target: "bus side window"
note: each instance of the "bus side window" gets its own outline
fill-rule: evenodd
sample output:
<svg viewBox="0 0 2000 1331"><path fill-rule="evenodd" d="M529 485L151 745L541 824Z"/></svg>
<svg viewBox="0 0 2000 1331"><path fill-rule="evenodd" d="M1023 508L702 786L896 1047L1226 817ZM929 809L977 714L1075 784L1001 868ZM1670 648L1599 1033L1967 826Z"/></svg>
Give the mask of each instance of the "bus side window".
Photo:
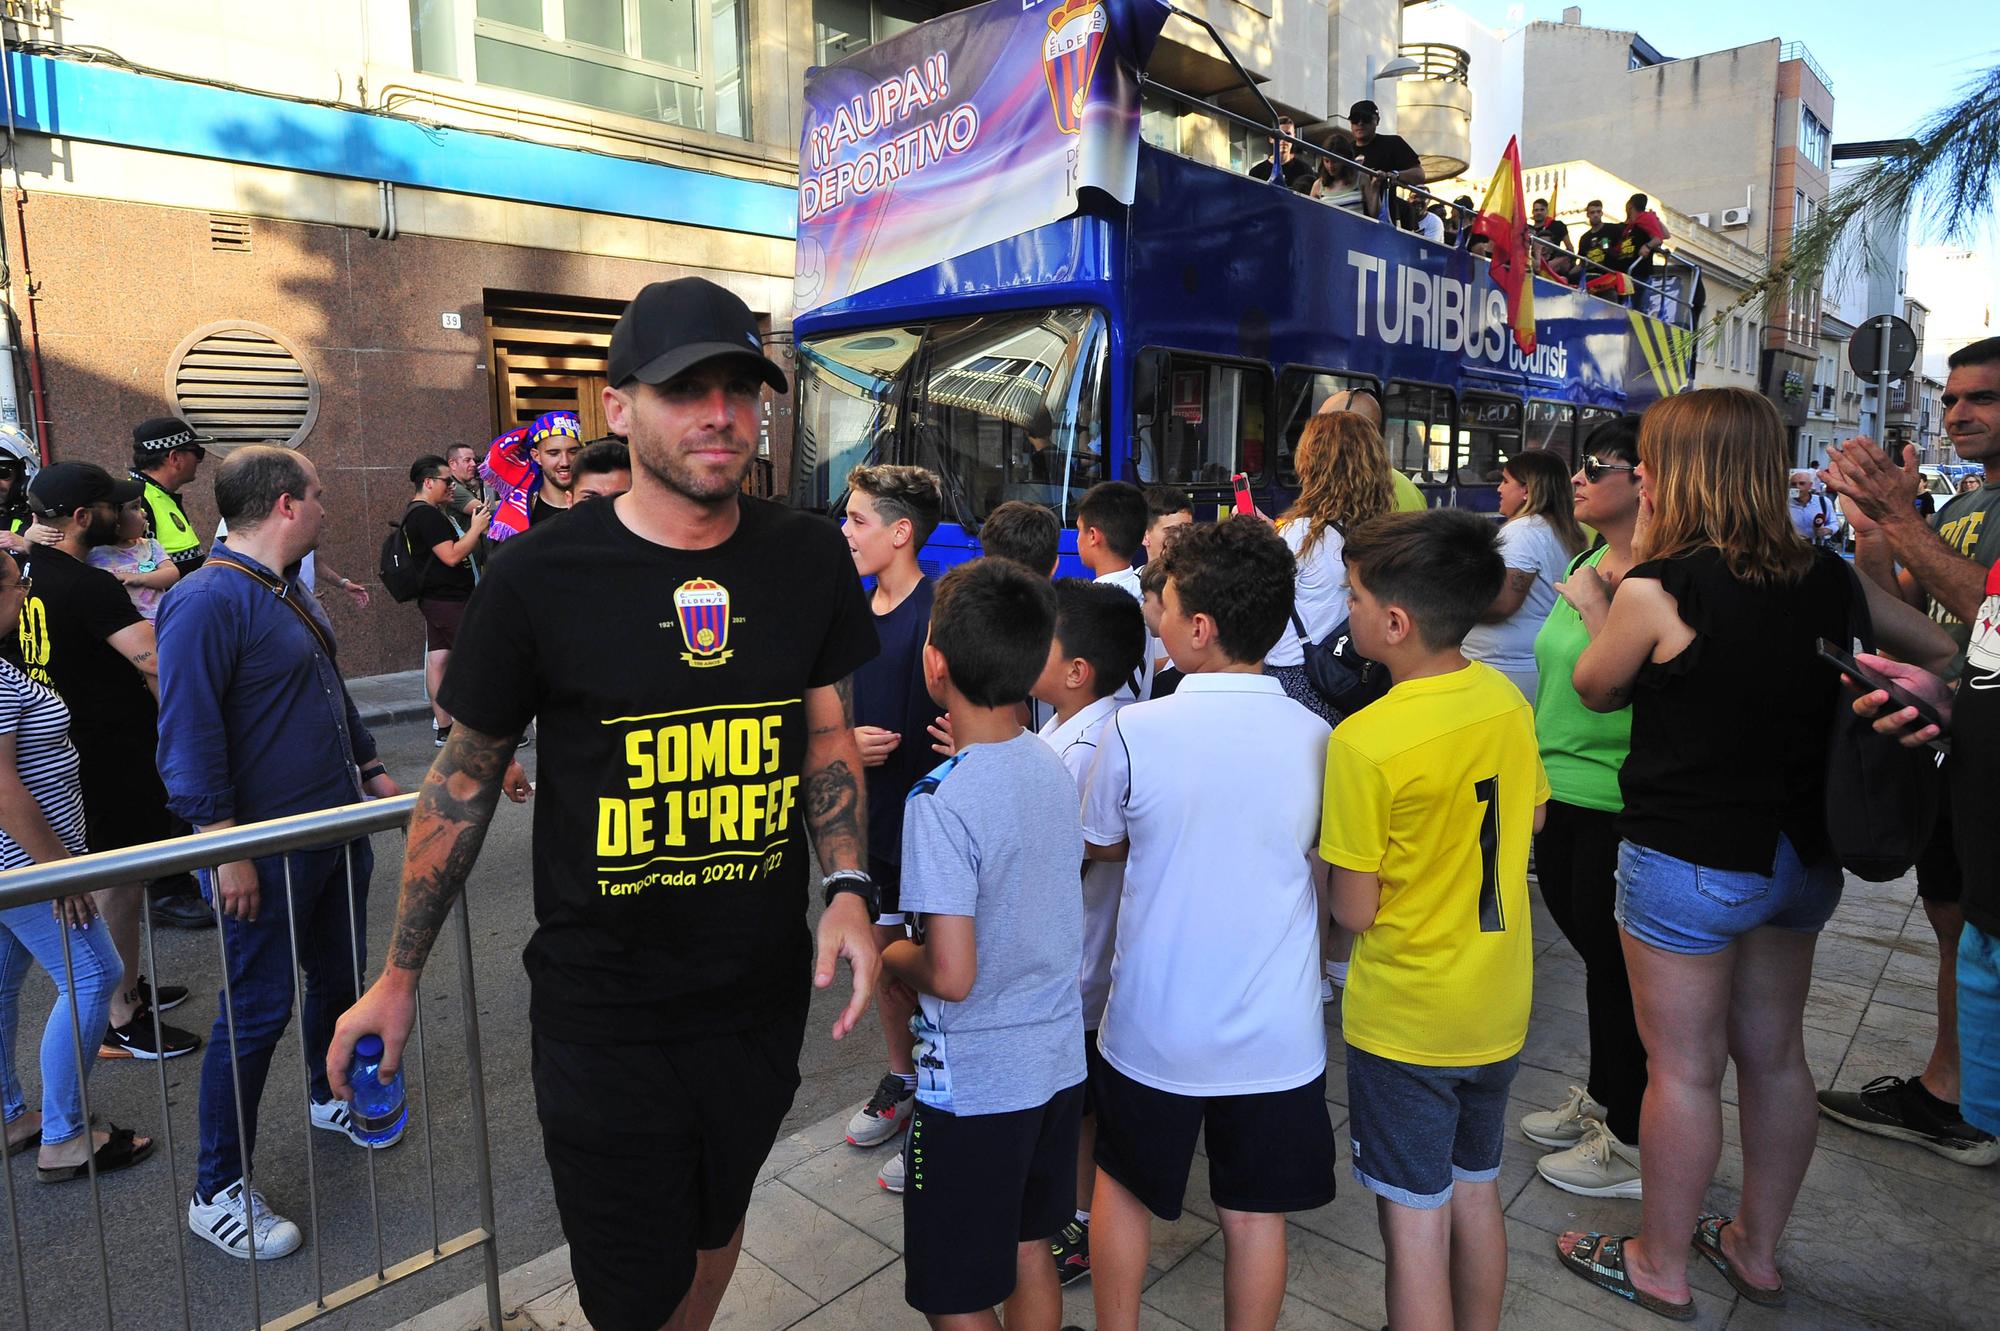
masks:
<svg viewBox="0 0 2000 1331"><path fill-rule="evenodd" d="M1417 483L1442 485L1450 481L1452 404L1450 391L1435 387L1391 382L1383 392L1384 427L1383 434L1391 465Z"/></svg>
<svg viewBox="0 0 2000 1331"><path fill-rule="evenodd" d="M1520 450L1522 442L1522 403L1517 399L1479 393L1467 393L1461 405L1456 464L1459 485L1498 485L1505 461Z"/></svg>
<svg viewBox="0 0 2000 1331"><path fill-rule="evenodd" d="M1577 464L1574 436L1575 407L1569 404L1538 400L1528 403L1524 439L1525 447L1543 449L1554 453L1563 459L1566 466L1573 470Z"/></svg>
<svg viewBox="0 0 2000 1331"><path fill-rule="evenodd" d="M1586 406L1580 409L1577 429L1575 465L1580 466L1587 444L1587 440L1596 427L1605 422L1617 419L1622 413L1615 409L1591 406Z"/></svg>
<svg viewBox="0 0 2000 1331"><path fill-rule="evenodd" d="M1290 367L1281 373L1278 396L1280 428L1276 438L1275 474L1280 483L1288 487L1297 485L1295 451L1306 424L1332 395L1354 388L1374 388L1373 380L1368 377Z"/></svg>
<svg viewBox="0 0 2000 1331"><path fill-rule="evenodd" d="M1267 370L1180 354L1149 353L1141 357L1136 378L1138 481L1226 487L1233 471L1261 466L1265 444L1270 378ZM1157 379L1148 383L1148 361L1157 356L1164 364ZM1149 387L1154 408L1149 414L1145 408Z"/></svg>

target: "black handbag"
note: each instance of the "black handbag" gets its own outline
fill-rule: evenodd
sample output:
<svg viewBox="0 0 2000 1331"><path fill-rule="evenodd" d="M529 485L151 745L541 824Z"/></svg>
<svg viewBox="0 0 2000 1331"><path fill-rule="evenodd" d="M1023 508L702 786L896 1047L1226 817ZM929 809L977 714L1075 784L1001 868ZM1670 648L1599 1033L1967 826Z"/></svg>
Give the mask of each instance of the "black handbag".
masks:
<svg viewBox="0 0 2000 1331"><path fill-rule="evenodd" d="M1386 694L1392 683L1387 666L1359 653L1352 643L1349 619L1345 618L1319 643L1310 639L1297 612L1292 610L1291 621L1302 643L1304 671L1311 686L1328 705L1343 716L1350 715Z"/></svg>
<svg viewBox="0 0 2000 1331"><path fill-rule="evenodd" d="M1937 813L1941 781L1936 753L1927 748L1912 749L1874 731L1871 721L1853 713L1854 693L1842 688L1832 719L1826 770L1826 819L1833 850L1843 870L1870 882L1893 881L1909 871L1930 839ZM1865 593L1853 569L1845 566L1852 594L1848 628L1853 650L1872 651L1874 635Z"/></svg>

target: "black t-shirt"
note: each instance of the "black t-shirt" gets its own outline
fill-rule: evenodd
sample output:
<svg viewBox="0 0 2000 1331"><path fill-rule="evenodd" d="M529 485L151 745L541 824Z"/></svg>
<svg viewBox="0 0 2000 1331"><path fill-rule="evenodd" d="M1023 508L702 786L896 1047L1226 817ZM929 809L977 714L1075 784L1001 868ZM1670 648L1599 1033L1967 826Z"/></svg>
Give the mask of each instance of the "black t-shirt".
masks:
<svg viewBox="0 0 2000 1331"><path fill-rule="evenodd" d="M1968 646L1965 667L1953 704L1953 747L1946 769L1950 790L1953 833L1963 880L1960 905L1967 921L1986 933L2000 936L2000 861L1986 835L1995 790L2000 788L2000 563L1987 571L1984 600Z"/></svg>
<svg viewBox="0 0 2000 1331"><path fill-rule="evenodd" d="M122 584L109 572L89 566L56 547L35 545L28 556L32 590L23 607L18 632L22 663L31 678L54 689L70 707L72 740L85 767L128 763L153 770L158 736L158 708L141 672L107 640L142 619Z"/></svg>
<svg viewBox="0 0 2000 1331"><path fill-rule="evenodd" d="M854 672L855 722L898 732L902 738L880 766L865 768L869 824L868 845L870 857L899 865L904 803L912 786L942 761L932 749L927 727L942 711L930 698L923 674L922 649L927 639L934 598L934 585L927 576L887 615L872 617L881 648L878 656Z"/></svg>
<svg viewBox="0 0 2000 1331"><path fill-rule="evenodd" d="M538 488L532 497L530 511L530 528L537 526L550 519L564 515L570 511L570 507L561 507L545 503Z"/></svg>
<svg viewBox="0 0 2000 1331"><path fill-rule="evenodd" d="M1421 158L1405 139L1396 134L1378 134L1364 147L1357 147L1352 158L1372 171L1398 173L1421 165Z"/></svg>
<svg viewBox="0 0 2000 1331"><path fill-rule="evenodd" d="M590 503L564 520L504 542L469 603L438 699L472 731L509 736L539 717L533 861L537 928L526 950L533 1022L556 1039L580 1043L671 1041L741 1029L802 1008L808 996L811 941L804 924L807 890L805 691L844 680L877 652L873 620L844 540L830 521L743 496L738 530L716 548L686 552L653 544L626 528L612 502Z"/></svg>
<svg viewBox="0 0 2000 1331"><path fill-rule="evenodd" d="M1283 164L1282 171L1285 184L1296 192L1305 192L1310 189L1315 169L1299 154L1295 152L1291 159ZM1271 159L1267 157L1254 166L1249 173L1252 178L1267 181L1271 180Z"/></svg>
<svg viewBox="0 0 2000 1331"><path fill-rule="evenodd" d="M454 564L447 564L434 556L438 544L454 543L463 538L464 529L436 505L425 502L412 505L404 521L404 530L414 555L422 561L419 596L423 599L446 601L463 601L469 598L475 585L472 554Z"/></svg>
<svg viewBox="0 0 2000 1331"><path fill-rule="evenodd" d="M1620 835L1639 845L1709 868L1770 874L1781 832L1808 866L1825 860L1832 850L1825 823L1825 782L1832 711L1838 700L1840 677L1817 657L1816 639L1846 640L1853 577L1833 551L1819 549L1805 577L1797 585L1759 585L1735 578L1716 549L1704 548L1684 555L1642 563L1628 572L1627 579L1657 579L1697 637L1668 662L1643 664L1634 690L1630 751L1619 776L1624 808L1616 824Z"/></svg>
<svg viewBox="0 0 2000 1331"><path fill-rule="evenodd" d="M1613 266L1622 269L1637 281L1650 281L1656 262L1653 252L1641 253L1646 245L1660 239L1649 227L1636 222L1626 222L1618 228L1613 246Z"/></svg>
<svg viewBox="0 0 2000 1331"><path fill-rule="evenodd" d="M1585 231L1578 244L1577 250L1580 255L1591 262L1607 269L1616 267L1611 258L1612 252L1622 228L1620 224L1603 224Z"/></svg>
<svg viewBox="0 0 2000 1331"><path fill-rule="evenodd" d="M1552 219L1541 227L1534 228L1535 234L1548 243L1563 248L1568 248L1568 224L1558 219Z"/></svg>

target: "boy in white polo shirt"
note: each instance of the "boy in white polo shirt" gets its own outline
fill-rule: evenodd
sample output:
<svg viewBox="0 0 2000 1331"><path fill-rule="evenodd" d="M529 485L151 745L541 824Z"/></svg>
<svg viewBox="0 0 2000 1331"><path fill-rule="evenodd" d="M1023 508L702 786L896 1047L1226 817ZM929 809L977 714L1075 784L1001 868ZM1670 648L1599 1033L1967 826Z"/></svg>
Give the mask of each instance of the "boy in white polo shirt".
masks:
<svg viewBox="0 0 2000 1331"><path fill-rule="evenodd" d="M1275 1324L1286 1281L1285 1213L1326 1205L1334 1195L1334 1144L1325 1098L1325 1032L1319 999L1315 877L1328 726L1262 673L1261 661L1289 621L1294 587L1293 557L1271 527L1255 518L1231 517L1213 525L1188 527L1167 546L1160 637L1185 678L1173 696L1121 708L1104 731L1084 793L1083 825L1090 856L1126 864L1108 999L1091 1088L1097 1119L1092 1272L1099 1331L1135 1331L1149 1245L1149 1212L1169 1221L1179 1216L1198 1134L1205 1132L1211 1194L1225 1238L1225 1303L1247 1326ZM1247 825L1243 793L1257 792L1254 826Z"/></svg>
<svg viewBox="0 0 2000 1331"><path fill-rule="evenodd" d="M1140 663L1147 635L1140 609L1120 588L1073 579L1057 581L1057 621L1047 663L1031 694L1055 713L1038 732L1063 761L1081 790L1102 732L1119 706L1117 682L1130 676ZM1086 862L1081 866L1084 910L1084 948L1081 978L1086 1066L1094 1068L1098 1061L1097 1036L1109 991L1111 957L1123 884L1123 864L1112 862ZM1089 1226L1094 1185L1095 1118L1086 1084L1084 1115L1078 1139L1075 1218L1055 1238L1050 1248L1063 1286L1090 1274Z"/></svg>

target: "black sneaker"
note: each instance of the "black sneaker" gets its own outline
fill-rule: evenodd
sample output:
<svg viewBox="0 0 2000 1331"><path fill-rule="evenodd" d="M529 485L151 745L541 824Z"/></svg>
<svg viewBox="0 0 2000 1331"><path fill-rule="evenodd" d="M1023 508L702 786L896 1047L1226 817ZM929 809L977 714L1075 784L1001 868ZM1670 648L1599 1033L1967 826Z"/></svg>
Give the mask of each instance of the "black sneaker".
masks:
<svg viewBox="0 0 2000 1331"><path fill-rule="evenodd" d="M1050 1245L1060 1284L1066 1287L1090 1275L1091 1266L1089 1250L1088 1223L1073 1220L1065 1225Z"/></svg>
<svg viewBox="0 0 2000 1331"><path fill-rule="evenodd" d="M160 1026L156 1045L153 1013L142 1006L124 1026L107 1028L99 1053L100 1059L136 1059L149 1061L174 1058L193 1052L201 1042L193 1034L164 1023Z"/></svg>
<svg viewBox="0 0 2000 1331"><path fill-rule="evenodd" d="M1817 1095L1822 1114L1862 1131L1923 1146L1942 1157L1971 1166L1985 1166L2000 1161L2000 1140L1964 1122L1953 1107L1931 1095L1918 1079L1883 1076L1868 1083L1859 1091L1822 1091Z"/></svg>
<svg viewBox="0 0 2000 1331"><path fill-rule="evenodd" d="M212 909L200 896L176 896L152 897L150 904L151 920L156 927L178 928L195 930L215 927L216 921Z"/></svg>
<svg viewBox="0 0 2000 1331"><path fill-rule="evenodd" d="M452 727L448 725L440 727L433 720L434 747L440 749L444 747L450 735Z"/></svg>
<svg viewBox="0 0 2000 1331"><path fill-rule="evenodd" d="M190 993L186 986L169 984L158 986L157 991L148 978L142 975L137 984L141 1009L154 1007L163 1012L171 1010L185 1002Z"/></svg>

